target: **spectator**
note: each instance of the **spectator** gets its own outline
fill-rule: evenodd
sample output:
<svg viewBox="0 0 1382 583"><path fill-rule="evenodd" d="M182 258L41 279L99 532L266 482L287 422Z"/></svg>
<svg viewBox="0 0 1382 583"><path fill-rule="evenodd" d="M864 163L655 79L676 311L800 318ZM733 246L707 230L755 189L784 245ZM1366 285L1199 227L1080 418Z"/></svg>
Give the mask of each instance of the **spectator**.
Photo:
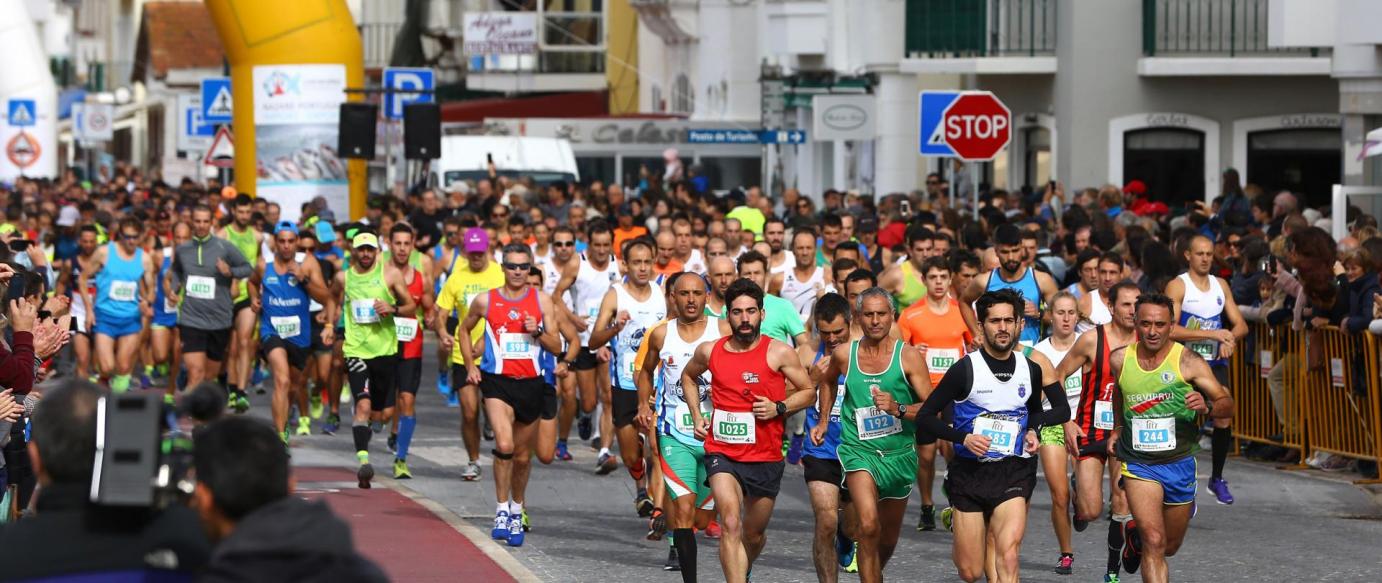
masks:
<svg viewBox="0 0 1382 583"><path fill-rule="evenodd" d="M1351 333L1359 333L1367 329L1372 320L1375 303L1372 298L1382 291L1382 286L1379 286L1379 271L1382 271L1382 257L1376 256L1366 247L1360 247L1344 254L1342 260L1348 284L1348 312L1335 323L1341 328ZM1374 248L1380 245L1369 245Z"/></svg>
<svg viewBox="0 0 1382 583"><path fill-rule="evenodd" d="M240 581L329 581L335 583L387 581L379 568L356 552L349 525L333 514L324 502L309 502L293 495L287 453L275 430L262 421L245 417L228 417L214 421L197 432L194 445L197 482L192 501L208 534L216 545L201 581L205 583Z"/></svg>

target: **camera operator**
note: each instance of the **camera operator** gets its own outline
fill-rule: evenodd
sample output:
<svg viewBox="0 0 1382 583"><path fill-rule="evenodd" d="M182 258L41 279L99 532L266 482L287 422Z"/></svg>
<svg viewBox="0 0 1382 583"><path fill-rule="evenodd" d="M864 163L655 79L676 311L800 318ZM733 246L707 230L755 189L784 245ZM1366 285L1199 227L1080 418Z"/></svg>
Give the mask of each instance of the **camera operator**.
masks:
<svg viewBox="0 0 1382 583"><path fill-rule="evenodd" d="M0 546L6 559L0 566L0 580L20 580L76 575L135 577L154 576L163 581L190 580L206 563L210 549L191 509L177 505L165 509L100 507L89 502L97 437L97 404L104 390L85 380L68 380L48 392L36 409L32 422L32 438L27 447L39 482L36 515L0 528Z"/></svg>
<svg viewBox="0 0 1382 583"><path fill-rule="evenodd" d="M217 545L201 581L328 581L335 583L387 581L379 568L356 552L349 527L322 502L309 502L291 495L292 488L287 453L277 432L263 421L239 416L222 418L205 425L195 433L193 450L197 482L191 504L200 514L205 531Z"/></svg>

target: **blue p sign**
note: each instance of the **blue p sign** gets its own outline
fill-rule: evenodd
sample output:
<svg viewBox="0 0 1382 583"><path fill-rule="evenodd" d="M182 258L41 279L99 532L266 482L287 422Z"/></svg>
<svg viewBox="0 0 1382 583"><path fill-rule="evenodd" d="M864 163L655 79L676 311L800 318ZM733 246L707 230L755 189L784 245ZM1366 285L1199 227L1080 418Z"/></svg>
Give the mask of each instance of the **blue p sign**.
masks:
<svg viewBox="0 0 1382 583"><path fill-rule="evenodd" d="M399 120L403 118L404 106L411 103L429 103L435 100L431 92L435 87L435 74L433 70L425 68L385 68L383 82L386 89L390 90L385 96L385 114L388 119Z"/></svg>

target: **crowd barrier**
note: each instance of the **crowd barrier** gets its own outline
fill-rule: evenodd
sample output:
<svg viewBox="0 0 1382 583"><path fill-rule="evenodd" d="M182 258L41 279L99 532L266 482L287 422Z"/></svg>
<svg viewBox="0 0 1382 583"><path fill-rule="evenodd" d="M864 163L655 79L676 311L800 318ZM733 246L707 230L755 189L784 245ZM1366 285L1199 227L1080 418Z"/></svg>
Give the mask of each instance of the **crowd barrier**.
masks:
<svg viewBox="0 0 1382 583"><path fill-rule="evenodd" d="M1288 325L1274 326L1255 322L1230 361L1230 385L1237 407L1232 429L1237 440L1276 445L1298 451L1302 461L1318 451L1373 462L1382 461L1382 352L1377 336L1366 333L1351 334L1333 327L1309 332L1291 330ZM1359 483L1382 483L1382 479L1359 480Z"/></svg>

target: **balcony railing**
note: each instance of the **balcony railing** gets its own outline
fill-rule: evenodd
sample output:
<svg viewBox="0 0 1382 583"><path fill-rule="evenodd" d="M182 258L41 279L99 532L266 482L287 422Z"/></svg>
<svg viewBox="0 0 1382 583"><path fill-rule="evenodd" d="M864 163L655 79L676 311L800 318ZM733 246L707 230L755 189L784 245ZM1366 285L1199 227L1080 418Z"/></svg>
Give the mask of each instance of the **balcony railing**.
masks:
<svg viewBox="0 0 1382 583"><path fill-rule="evenodd" d="M906 7L906 51L909 56L938 58L1053 55L1056 47L1056 20L1057 0L908 0Z"/></svg>
<svg viewBox="0 0 1382 583"><path fill-rule="evenodd" d="M1268 0L1143 0L1143 52L1145 56L1260 56L1301 57L1318 56L1320 48L1275 48L1268 45Z"/></svg>

